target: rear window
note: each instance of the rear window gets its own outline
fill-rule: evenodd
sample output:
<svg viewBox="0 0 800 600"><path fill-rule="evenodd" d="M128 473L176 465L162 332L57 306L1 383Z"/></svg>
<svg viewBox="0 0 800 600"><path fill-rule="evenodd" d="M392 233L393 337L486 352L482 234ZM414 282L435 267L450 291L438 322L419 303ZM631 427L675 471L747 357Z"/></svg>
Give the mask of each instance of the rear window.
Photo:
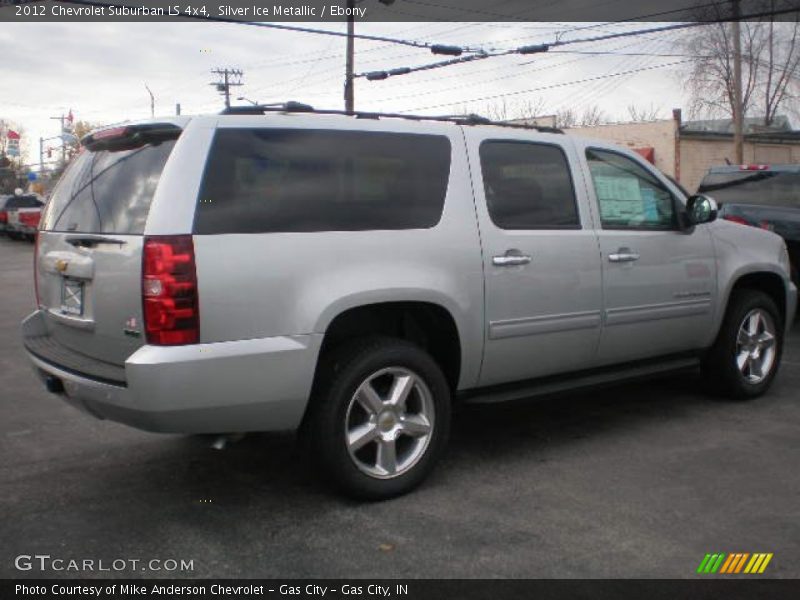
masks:
<svg viewBox="0 0 800 600"><path fill-rule="evenodd" d="M5 209L32 208L42 207L43 202L35 196L15 196L8 199Z"/></svg>
<svg viewBox="0 0 800 600"><path fill-rule="evenodd" d="M711 196L720 204L729 203L763 205L800 208L800 173L792 172L758 171L740 171L742 172L708 174L701 183L698 192Z"/></svg>
<svg viewBox="0 0 800 600"><path fill-rule="evenodd" d="M195 217L194 231L199 234L379 230L430 228L437 224L442 214L450 167L450 142L445 136L348 131L258 129L224 129L217 132L206 168Z"/></svg>
<svg viewBox="0 0 800 600"><path fill-rule="evenodd" d="M128 234L143 234L151 202L163 168L174 146L174 139L131 149L117 150L83 151L71 164L54 190L44 215L42 229L65 232Z"/></svg>

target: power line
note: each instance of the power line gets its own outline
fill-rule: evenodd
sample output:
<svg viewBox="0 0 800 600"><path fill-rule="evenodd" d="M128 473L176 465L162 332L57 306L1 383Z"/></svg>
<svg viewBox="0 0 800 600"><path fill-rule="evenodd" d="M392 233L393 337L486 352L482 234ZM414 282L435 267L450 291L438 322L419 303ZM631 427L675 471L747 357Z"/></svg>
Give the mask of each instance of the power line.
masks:
<svg viewBox="0 0 800 600"><path fill-rule="evenodd" d="M514 54L532 54L548 52L551 48L575 44L594 42L641 35L651 33L658 33L690 28L724 22L722 19L714 21L683 23L631 31L620 32L585 38L565 40L556 40L550 43L546 43L527 45L512 49L494 52L482 51L472 55L450 60L410 67L398 67L390 70L374 71L359 74L355 77L364 77L371 81L384 80L390 77L409 74L425 70L436 69L466 62ZM738 16L737 20L746 20L799 12L796 7Z"/></svg>
<svg viewBox="0 0 800 600"><path fill-rule="evenodd" d="M343 32L272 23L245 21L225 17L192 15L182 13L179 18L235 24L256 27L339 37L348 37L347 32ZM434 43L400 39L366 34L354 34L355 38L367 41L382 42L432 50L435 54L435 48L440 45ZM112 6L108 3L91 0L58 0L64 3L89 6L104 7ZM113 3L118 8L126 8L135 9L129 5ZM459 49L463 52L474 52L478 50L465 47Z"/></svg>
<svg viewBox="0 0 800 600"><path fill-rule="evenodd" d="M478 102L523 94L585 83L607 79L645 71L654 70L691 62L690 58L685 60L677 61L651 66L628 70L622 72L602 75L584 79L565 82L523 90L468 99L460 102ZM450 102L431 105L415 107L401 112L412 112L450 106L457 103Z"/></svg>

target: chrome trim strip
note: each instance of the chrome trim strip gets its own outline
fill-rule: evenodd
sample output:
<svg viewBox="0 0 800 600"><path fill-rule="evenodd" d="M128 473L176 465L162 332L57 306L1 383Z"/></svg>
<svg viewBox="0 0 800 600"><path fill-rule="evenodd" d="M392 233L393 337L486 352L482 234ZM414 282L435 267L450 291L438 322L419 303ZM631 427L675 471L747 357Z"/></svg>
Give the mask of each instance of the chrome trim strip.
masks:
<svg viewBox="0 0 800 600"><path fill-rule="evenodd" d="M704 315L710 313L712 309L711 299L699 299L676 302L609 309L605 310L605 325L612 325L628 324L646 321Z"/></svg>
<svg viewBox="0 0 800 600"><path fill-rule="evenodd" d="M598 328L601 324L601 311L587 311L574 313L550 315L503 320L489 322L489 339L499 339L583 329L591 329Z"/></svg>

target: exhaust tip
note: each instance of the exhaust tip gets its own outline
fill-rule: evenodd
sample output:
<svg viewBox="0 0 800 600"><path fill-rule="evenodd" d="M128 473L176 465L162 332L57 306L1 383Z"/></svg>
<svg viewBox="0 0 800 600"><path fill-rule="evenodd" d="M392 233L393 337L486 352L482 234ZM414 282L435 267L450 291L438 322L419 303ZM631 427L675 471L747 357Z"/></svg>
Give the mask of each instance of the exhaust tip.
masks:
<svg viewBox="0 0 800 600"><path fill-rule="evenodd" d="M64 389L63 382L59 378L49 375L45 377L45 384L47 391L51 393L58 394L64 393Z"/></svg>
<svg viewBox="0 0 800 600"><path fill-rule="evenodd" d="M243 433L237 433L235 434L223 434L215 437L215 438L211 444L211 448L218 450L223 450L227 448L231 445L239 441L247 435Z"/></svg>

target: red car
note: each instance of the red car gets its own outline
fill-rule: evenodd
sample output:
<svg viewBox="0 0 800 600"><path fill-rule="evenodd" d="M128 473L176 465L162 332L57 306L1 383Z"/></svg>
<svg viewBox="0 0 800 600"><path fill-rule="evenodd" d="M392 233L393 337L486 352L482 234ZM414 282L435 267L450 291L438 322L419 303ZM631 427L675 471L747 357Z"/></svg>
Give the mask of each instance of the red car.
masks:
<svg viewBox="0 0 800 600"><path fill-rule="evenodd" d="M43 199L36 195L11 196L0 215L0 221L4 220L6 233L13 239L34 239L39 223L44 205Z"/></svg>

